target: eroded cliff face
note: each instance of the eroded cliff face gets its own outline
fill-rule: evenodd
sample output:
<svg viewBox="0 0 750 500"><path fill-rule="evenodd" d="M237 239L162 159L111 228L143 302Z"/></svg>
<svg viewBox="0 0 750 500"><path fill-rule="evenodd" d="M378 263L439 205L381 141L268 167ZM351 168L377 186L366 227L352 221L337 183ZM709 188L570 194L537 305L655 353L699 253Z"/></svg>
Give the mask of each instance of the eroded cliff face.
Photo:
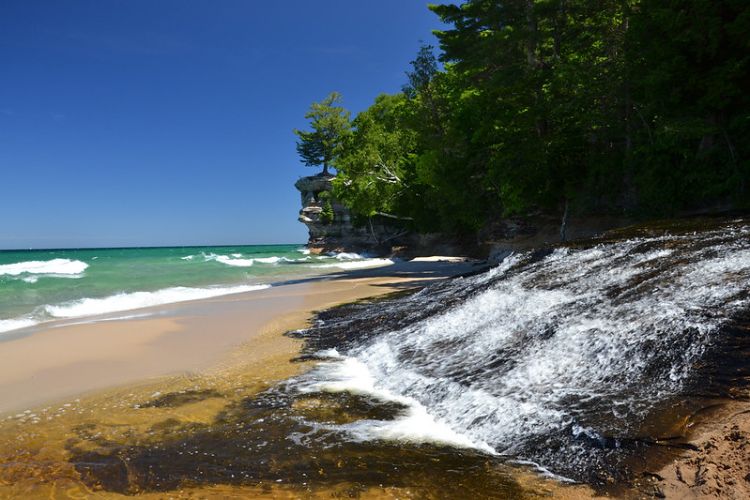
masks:
<svg viewBox="0 0 750 500"><path fill-rule="evenodd" d="M301 193L301 208L298 220L307 226L309 231L308 246L313 253L332 252L364 252L381 255L385 254L408 258L423 255L466 255L498 261L511 253L561 242L561 216L536 214L531 216L500 218L490 221L476 234L459 236L435 233L419 234L408 230L396 220L375 216L362 225L355 225L347 208L336 200L332 193L332 180L336 176L323 173L300 178L294 185ZM634 221L621 217L599 216L571 217L566 222L566 239L571 240L592 237L610 229L627 226Z"/></svg>
<svg viewBox="0 0 750 500"><path fill-rule="evenodd" d="M336 176L321 174L299 178L295 185L301 194L301 208L298 220L307 226L309 231L308 247L315 253L334 251L347 251L379 253L387 253L391 244L403 231L396 227L385 224L381 221L373 220L371 224L358 227L353 224L351 215L348 209L336 200L332 193L331 180Z"/></svg>

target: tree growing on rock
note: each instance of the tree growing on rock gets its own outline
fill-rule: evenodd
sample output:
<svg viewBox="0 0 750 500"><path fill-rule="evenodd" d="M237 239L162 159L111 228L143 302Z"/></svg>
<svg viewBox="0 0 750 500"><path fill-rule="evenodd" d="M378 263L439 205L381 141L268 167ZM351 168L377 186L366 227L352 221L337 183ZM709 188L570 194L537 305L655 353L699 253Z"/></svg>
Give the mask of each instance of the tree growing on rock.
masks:
<svg viewBox="0 0 750 500"><path fill-rule="evenodd" d="M328 170L331 166L335 167L335 161L341 152L343 141L351 131L350 112L340 105L342 97L338 92L331 92L323 101L313 103L304 117L310 121L311 131L293 130L298 137L296 148L302 162L307 166L318 167L323 166L323 175L329 175Z"/></svg>

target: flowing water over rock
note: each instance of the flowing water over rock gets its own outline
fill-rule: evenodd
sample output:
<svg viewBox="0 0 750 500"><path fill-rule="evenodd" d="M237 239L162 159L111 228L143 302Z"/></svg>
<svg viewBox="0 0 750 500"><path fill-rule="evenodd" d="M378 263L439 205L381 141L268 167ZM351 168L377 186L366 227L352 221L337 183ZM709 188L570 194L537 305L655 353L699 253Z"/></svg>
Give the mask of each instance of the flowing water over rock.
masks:
<svg viewBox="0 0 750 500"><path fill-rule="evenodd" d="M668 427L657 425L661 413L690 413L698 391L707 397L720 396L748 374L730 356L746 350L745 330L737 326L750 301L750 226L740 220L699 231L689 225L665 235L657 226L626 237L615 237L587 244L513 255L486 273L433 286L411 296L386 303L350 307L322 315L317 327L300 334L310 340L310 353L325 361L295 385L298 392L348 392L407 407L395 420L363 420L333 427L356 441L387 440L440 443L504 455L520 461L531 461L557 474L581 480L603 481L649 445L669 442Z"/></svg>

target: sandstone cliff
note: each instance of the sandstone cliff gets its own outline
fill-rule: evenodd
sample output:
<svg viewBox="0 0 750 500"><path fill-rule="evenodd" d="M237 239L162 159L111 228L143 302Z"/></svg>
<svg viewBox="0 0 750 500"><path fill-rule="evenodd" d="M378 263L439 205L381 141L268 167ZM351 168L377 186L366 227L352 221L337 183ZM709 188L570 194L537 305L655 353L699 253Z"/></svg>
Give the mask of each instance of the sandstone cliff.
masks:
<svg viewBox="0 0 750 500"><path fill-rule="evenodd" d="M361 226L354 225L349 210L333 197L331 180L336 176L321 173L313 176L301 177L294 185L300 191L302 208L298 220L307 226L309 231L308 246L312 252L317 253L332 251L345 251L379 253L388 253L391 246L401 238L407 237L407 231L397 225L381 218L374 218Z"/></svg>
<svg viewBox="0 0 750 500"><path fill-rule="evenodd" d="M332 193L331 180L336 176L323 173L300 178L294 185L301 193L301 208L298 220L306 225L309 231L308 246L313 253L332 252L365 252L374 254L410 257L425 255L467 255L496 261L513 252L561 242L561 217L538 214L533 216L500 218L489 222L476 234L459 236L439 234L420 234L408 231L398 221L376 216L360 225L354 224L350 213L347 208L336 200ZM625 226L633 222L622 217L572 217L566 221L566 239L588 238L613 228Z"/></svg>

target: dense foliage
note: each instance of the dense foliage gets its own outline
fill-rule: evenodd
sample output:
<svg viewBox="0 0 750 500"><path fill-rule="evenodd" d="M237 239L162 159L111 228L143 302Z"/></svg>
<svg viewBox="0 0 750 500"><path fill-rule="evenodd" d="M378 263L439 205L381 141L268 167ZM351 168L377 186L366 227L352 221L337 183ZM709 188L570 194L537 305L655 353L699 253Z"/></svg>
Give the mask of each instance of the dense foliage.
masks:
<svg viewBox="0 0 750 500"><path fill-rule="evenodd" d="M334 185L338 196L359 216L388 215L409 221L416 229L464 232L477 230L495 217L534 213L611 213L635 215L666 215L694 209L747 206L750 169L750 3L742 0L469 0L460 5L434 5L430 7L451 29L439 32L441 70L429 45L422 48L415 59L402 94L378 96L373 105L353 119L351 132L343 136L334 165L339 173Z"/></svg>

